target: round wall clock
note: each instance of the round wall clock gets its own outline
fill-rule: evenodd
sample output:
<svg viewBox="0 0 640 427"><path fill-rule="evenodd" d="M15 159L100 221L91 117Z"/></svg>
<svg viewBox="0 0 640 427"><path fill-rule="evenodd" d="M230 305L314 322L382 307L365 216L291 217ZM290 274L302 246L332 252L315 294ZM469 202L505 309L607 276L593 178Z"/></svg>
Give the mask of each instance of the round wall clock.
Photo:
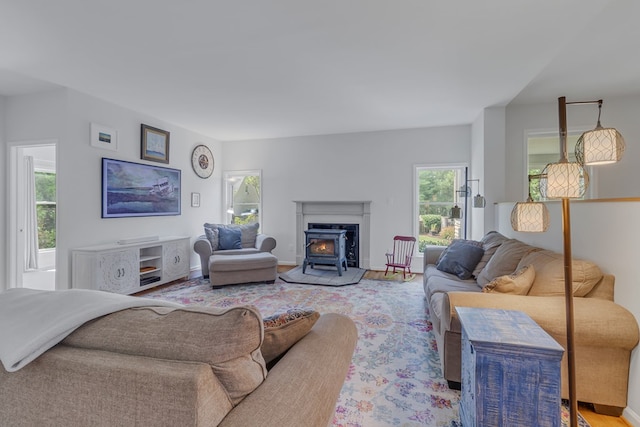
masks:
<svg viewBox="0 0 640 427"><path fill-rule="evenodd" d="M207 146L203 145L199 145L194 148L192 155L192 166L195 173L201 178L205 179L211 176L213 172L214 168L214 159L211 150Z"/></svg>

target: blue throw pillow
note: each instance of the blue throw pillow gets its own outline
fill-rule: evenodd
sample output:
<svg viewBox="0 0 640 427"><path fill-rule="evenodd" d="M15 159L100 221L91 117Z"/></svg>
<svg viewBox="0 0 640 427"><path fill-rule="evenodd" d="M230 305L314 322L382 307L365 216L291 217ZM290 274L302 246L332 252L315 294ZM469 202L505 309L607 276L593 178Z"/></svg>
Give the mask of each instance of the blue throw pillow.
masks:
<svg viewBox="0 0 640 427"><path fill-rule="evenodd" d="M468 279L472 277L472 273L484 254L484 248L461 241L454 241L449 246L441 258L435 266L438 270L452 274L454 274L461 279Z"/></svg>
<svg viewBox="0 0 640 427"><path fill-rule="evenodd" d="M235 249L242 249L241 240L241 229L231 228L222 227L218 228L219 234L218 249L222 250Z"/></svg>

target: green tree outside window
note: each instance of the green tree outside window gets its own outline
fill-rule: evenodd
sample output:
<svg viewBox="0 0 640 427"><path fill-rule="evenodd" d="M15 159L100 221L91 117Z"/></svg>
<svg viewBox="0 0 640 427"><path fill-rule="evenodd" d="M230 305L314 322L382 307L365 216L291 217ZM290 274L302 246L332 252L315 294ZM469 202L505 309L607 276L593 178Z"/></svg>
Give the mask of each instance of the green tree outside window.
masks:
<svg viewBox="0 0 640 427"><path fill-rule="evenodd" d="M38 225L38 237L40 249L51 249L56 247L56 177L55 173L39 172L35 172L36 210Z"/></svg>

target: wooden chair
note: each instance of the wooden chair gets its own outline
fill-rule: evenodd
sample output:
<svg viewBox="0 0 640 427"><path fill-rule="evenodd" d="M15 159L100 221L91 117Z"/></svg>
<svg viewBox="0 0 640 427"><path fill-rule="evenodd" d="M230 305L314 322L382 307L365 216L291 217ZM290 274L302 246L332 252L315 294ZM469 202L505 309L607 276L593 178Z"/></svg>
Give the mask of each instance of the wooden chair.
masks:
<svg viewBox="0 0 640 427"><path fill-rule="evenodd" d="M387 261L386 266L385 275L388 275L389 268L394 269L391 271L395 274L397 269L402 269L403 275L403 279L406 279L407 271L410 276L411 274L411 263L413 255L416 238L411 236L395 236L393 240L393 252L386 254Z"/></svg>

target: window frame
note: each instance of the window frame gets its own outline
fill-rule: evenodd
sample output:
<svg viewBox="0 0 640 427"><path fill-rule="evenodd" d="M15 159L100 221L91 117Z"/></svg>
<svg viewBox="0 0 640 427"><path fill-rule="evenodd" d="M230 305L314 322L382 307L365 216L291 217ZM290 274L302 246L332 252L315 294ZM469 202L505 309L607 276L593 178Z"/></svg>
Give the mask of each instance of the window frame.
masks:
<svg viewBox="0 0 640 427"><path fill-rule="evenodd" d="M420 198L419 179L421 171L427 169L452 169L456 170L458 182L464 182L465 176L465 169L468 170L468 163L454 162L456 163L422 164L414 164L412 177L413 181L412 188L413 188L412 215L412 231L417 240L418 245L416 249L418 257L422 257L423 253L418 250L420 243ZM467 201L465 197L459 194L460 187L464 187L464 183L460 185L454 184L454 204L457 203L464 213L464 206ZM462 237L466 226L468 237L470 235L471 225L468 220L465 225L465 219L461 219L461 226L460 231ZM466 215L470 215L468 211Z"/></svg>
<svg viewBox="0 0 640 427"><path fill-rule="evenodd" d="M262 198L263 188L262 169L256 169L254 170L239 170L223 171L223 197L224 203L222 207L222 215L225 224L230 224L233 219L233 209L234 205L233 200L233 192L234 184L239 181L241 183L247 176L254 176L258 177L259 183L259 190L258 195L259 199L258 203L257 222L262 225Z"/></svg>

